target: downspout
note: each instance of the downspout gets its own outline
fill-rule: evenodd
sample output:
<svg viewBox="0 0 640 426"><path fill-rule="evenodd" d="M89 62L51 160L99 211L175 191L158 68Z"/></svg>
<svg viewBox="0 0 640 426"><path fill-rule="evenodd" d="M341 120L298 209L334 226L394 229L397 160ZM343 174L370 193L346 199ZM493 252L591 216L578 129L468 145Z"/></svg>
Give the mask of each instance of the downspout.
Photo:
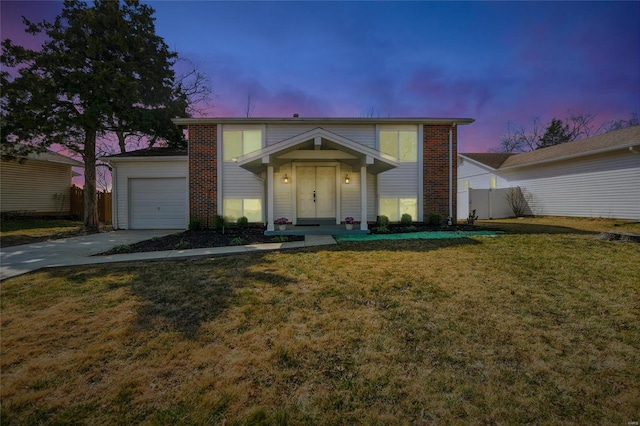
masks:
<svg viewBox="0 0 640 426"><path fill-rule="evenodd" d="M453 122L449 130L449 214L447 222L449 226L453 225L453 130L457 123Z"/></svg>

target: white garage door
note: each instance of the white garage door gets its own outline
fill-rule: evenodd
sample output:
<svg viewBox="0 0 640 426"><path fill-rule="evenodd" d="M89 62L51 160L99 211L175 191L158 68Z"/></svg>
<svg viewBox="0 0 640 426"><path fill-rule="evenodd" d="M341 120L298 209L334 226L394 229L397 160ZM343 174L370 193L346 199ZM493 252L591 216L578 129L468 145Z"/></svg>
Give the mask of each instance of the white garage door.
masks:
<svg viewBox="0 0 640 426"><path fill-rule="evenodd" d="M187 187L185 178L160 178L156 179L129 179L129 229L184 229L187 225Z"/></svg>

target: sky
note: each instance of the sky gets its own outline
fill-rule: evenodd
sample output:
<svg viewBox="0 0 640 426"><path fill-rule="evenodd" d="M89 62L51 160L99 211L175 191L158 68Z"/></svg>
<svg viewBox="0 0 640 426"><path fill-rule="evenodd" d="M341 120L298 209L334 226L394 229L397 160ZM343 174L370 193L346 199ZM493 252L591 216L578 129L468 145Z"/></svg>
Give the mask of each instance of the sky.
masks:
<svg viewBox="0 0 640 426"><path fill-rule="evenodd" d="M459 128L459 152L484 152L497 147L510 122L529 127L536 116L544 123L573 114L595 114L594 127L611 120L629 118L632 113L640 113L640 2L256 2L162 1L144 1L156 10L156 31L172 50L196 64L211 80L215 95L208 116L246 117L247 99L251 95L252 117L291 117L295 112L302 117L461 117L476 119L473 124ZM33 48L39 42L23 32L22 15L34 21L51 20L61 11L62 2L0 1L0 36Z"/></svg>

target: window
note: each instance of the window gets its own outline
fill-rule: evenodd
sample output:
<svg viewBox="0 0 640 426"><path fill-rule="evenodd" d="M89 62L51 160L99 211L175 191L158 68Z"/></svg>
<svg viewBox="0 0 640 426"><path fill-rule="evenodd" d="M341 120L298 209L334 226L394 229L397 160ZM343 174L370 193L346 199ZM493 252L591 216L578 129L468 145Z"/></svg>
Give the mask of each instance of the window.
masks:
<svg viewBox="0 0 640 426"><path fill-rule="evenodd" d="M379 139L380 151L393 157L397 158L402 162L417 162L417 130L381 130L379 134Z"/></svg>
<svg viewBox="0 0 640 426"><path fill-rule="evenodd" d="M261 205L262 203L260 199L224 199L223 204L223 216L229 220L234 221L243 216L247 217L249 222L262 222L262 209Z"/></svg>
<svg viewBox="0 0 640 426"><path fill-rule="evenodd" d="M418 220L417 215L417 198L380 198L380 215L384 215L388 217L391 222L399 222L403 214L409 214L414 221Z"/></svg>
<svg viewBox="0 0 640 426"><path fill-rule="evenodd" d="M223 133L223 161L228 162L247 154L262 149L262 134L261 130L225 130Z"/></svg>
<svg viewBox="0 0 640 426"><path fill-rule="evenodd" d="M497 184L497 180L496 177L491 177L490 180L490 189L496 189Z"/></svg>

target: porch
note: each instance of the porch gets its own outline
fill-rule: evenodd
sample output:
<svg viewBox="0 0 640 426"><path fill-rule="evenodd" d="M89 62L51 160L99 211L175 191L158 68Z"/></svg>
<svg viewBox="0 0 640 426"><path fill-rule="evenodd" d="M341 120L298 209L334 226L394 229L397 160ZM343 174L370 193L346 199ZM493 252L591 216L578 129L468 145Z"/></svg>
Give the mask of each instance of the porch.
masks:
<svg viewBox="0 0 640 426"><path fill-rule="evenodd" d="M285 236L290 235L295 236L318 235L338 235L361 234L369 234L370 232L368 229L364 230L355 227L351 230L347 230L344 224L321 224L319 225L287 225L285 230L279 230L277 227L274 231L267 230L263 233L268 236Z"/></svg>

